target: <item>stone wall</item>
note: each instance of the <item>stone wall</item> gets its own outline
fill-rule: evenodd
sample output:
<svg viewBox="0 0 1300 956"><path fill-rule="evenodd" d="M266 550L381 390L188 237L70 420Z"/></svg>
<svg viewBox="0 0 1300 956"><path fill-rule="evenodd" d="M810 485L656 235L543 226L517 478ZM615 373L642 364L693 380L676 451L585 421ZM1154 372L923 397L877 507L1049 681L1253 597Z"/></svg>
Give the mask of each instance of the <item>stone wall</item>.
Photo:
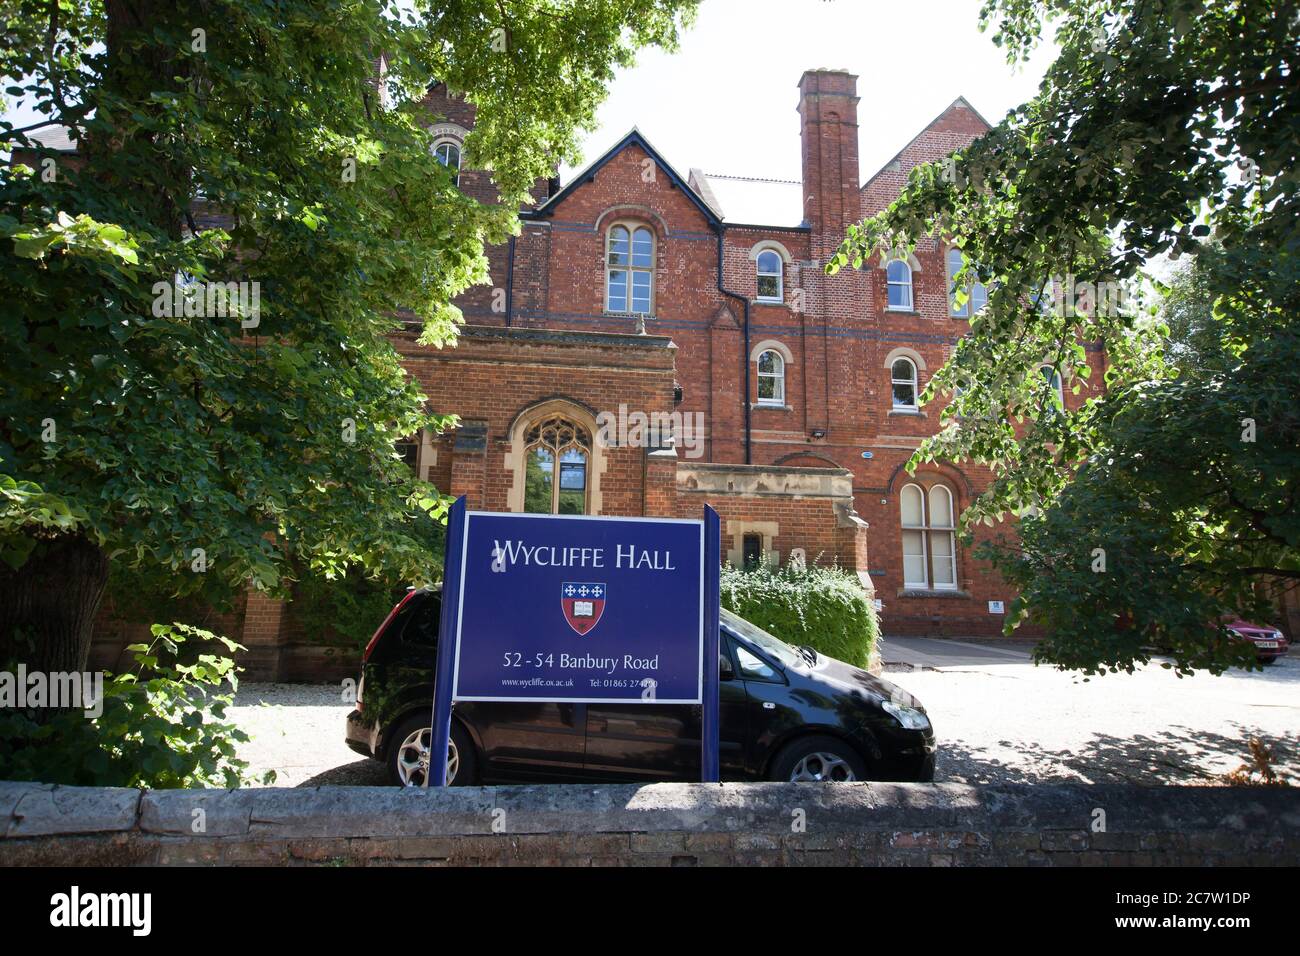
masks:
<svg viewBox="0 0 1300 956"><path fill-rule="evenodd" d="M901 866L1004 865L1295 865L1300 862L1300 791L1284 788L1139 787L1123 785L1012 785L977 787L953 784L683 784L459 788L448 791L360 788L264 789L154 792L0 782L0 864L282 864L577 865L788 865L833 864ZM206 832L193 832L200 819Z"/></svg>

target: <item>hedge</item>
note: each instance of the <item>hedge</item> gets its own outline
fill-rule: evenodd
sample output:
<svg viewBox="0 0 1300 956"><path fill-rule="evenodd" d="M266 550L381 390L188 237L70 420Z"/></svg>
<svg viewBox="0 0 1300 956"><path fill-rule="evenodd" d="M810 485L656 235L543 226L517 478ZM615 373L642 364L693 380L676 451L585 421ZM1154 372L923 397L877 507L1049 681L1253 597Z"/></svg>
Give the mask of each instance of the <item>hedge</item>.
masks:
<svg viewBox="0 0 1300 956"><path fill-rule="evenodd" d="M856 575L836 567L802 566L796 562L779 569L762 566L744 570L728 565L723 568L721 583L721 605L790 644L811 646L822 654L865 668L879 636L879 627L874 605Z"/></svg>

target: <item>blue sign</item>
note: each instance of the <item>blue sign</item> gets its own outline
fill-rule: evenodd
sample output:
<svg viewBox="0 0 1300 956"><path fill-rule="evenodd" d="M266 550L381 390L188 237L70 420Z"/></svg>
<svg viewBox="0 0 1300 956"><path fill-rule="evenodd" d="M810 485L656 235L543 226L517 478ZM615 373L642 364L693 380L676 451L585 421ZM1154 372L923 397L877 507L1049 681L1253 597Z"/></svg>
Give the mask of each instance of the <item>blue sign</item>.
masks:
<svg viewBox="0 0 1300 956"><path fill-rule="evenodd" d="M452 699L456 701L500 701L701 703L704 633L704 524L698 520L611 518L467 512L457 604Z"/></svg>
<svg viewBox="0 0 1300 956"><path fill-rule="evenodd" d="M434 702L431 753L447 753L453 701L673 704L701 704L702 780L718 781L720 524L716 512L706 506L701 520L508 514L468 511L462 496L450 510ZM438 786L445 785L446 761L434 760L430 775Z"/></svg>

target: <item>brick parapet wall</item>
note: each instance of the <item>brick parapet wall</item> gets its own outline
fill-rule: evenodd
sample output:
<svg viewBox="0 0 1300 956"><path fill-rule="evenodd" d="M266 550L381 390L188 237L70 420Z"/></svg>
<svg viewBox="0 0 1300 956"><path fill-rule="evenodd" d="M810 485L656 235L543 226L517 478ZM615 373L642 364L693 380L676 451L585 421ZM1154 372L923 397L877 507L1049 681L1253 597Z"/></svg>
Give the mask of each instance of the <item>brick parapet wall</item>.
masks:
<svg viewBox="0 0 1300 956"><path fill-rule="evenodd" d="M369 865L420 863L431 865L800 865L937 866L968 865L1230 865L1279 866L1300 864L1300 791L1284 788L1139 787L1130 785L786 784L682 784L457 788L447 791L355 788L147 791L0 783L0 865L224 864ZM200 808L207 832L192 832Z"/></svg>

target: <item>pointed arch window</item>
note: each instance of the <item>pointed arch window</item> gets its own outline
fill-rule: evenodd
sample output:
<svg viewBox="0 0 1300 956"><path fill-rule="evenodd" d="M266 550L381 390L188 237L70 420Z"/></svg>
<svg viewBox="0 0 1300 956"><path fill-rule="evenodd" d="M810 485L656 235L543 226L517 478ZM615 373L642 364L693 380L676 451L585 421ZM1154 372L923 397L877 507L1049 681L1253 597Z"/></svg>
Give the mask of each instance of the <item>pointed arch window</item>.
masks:
<svg viewBox="0 0 1300 956"><path fill-rule="evenodd" d="M524 511L530 513L573 515L587 514L588 490L591 453L591 437L587 429L561 416L554 416L534 424L525 434L525 470Z"/></svg>

